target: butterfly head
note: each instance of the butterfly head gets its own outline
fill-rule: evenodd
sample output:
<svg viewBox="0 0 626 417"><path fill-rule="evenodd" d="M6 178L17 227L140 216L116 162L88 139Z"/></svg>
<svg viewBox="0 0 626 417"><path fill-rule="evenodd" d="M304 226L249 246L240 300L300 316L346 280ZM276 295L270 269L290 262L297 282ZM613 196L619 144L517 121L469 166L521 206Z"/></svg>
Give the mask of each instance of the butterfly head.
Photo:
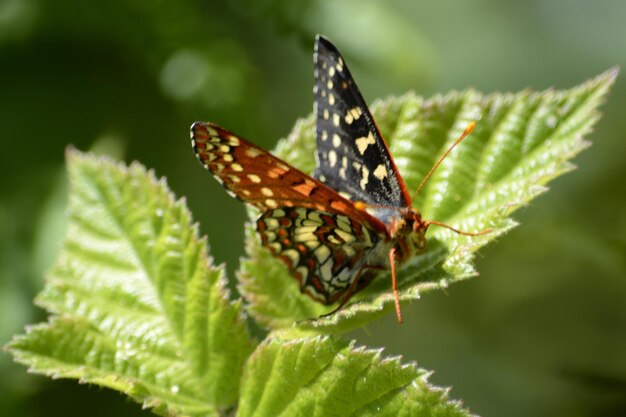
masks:
<svg viewBox="0 0 626 417"><path fill-rule="evenodd" d="M425 234L428 224L421 216L418 210L410 206L402 211L400 215L390 224L390 238L396 242L397 255L400 260L408 258L416 254L423 253L426 249L426 239Z"/></svg>

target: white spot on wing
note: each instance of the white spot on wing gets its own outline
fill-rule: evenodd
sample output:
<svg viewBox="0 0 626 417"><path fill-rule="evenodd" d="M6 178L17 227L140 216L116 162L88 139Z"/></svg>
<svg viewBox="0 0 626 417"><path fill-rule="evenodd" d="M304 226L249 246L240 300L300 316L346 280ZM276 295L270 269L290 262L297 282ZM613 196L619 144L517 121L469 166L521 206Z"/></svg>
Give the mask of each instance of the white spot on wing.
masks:
<svg viewBox="0 0 626 417"><path fill-rule="evenodd" d="M246 156L251 157L249 158L254 158L260 155L261 153L261 151L255 148L254 148L251 147L246 149Z"/></svg>
<svg viewBox="0 0 626 417"><path fill-rule="evenodd" d="M333 133L333 138L332 142L334 147L337 148L341 145L341 139L339 135L335 133L334 135Z"/></svg>
<svg viewBox="0 0 626 417"><path fill-rule="evenodd" d="M337 161L337 155L335 151L334 150L330 150L328 153L328 157L330 166L333 167L336 165Z"/></svg>
<svg viewBox="0 0 626 417"><path fill-rule="evenodd" d="M369 171L367 167L363 165L362 169L361 174L362 172L362 177L360 182L360 186L362 190L365 190L367 184L369 180Z"/></svg>
<svg viewBox="0 0 626 417"><path fill-rule="evenodd" d="M384 166L383 164L379 164L376 168L373 173L375 177L382 181L388 174L387 170Z"/></svg>
<svg viewBox="0 0 626 417"><path fill-rule="evenodd" d="M355 139L355 143L360 154L363 155L366 151L369 145L375 144L375 140L371 132L370 132L367 137L363 137Z"/></svg>

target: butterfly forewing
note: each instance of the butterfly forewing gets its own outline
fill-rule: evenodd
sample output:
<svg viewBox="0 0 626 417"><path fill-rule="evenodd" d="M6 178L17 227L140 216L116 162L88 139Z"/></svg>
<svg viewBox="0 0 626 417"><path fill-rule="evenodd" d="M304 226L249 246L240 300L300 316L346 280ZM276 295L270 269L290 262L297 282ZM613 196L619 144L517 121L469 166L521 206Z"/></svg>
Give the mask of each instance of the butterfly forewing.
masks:
<svg viewBox="0 0 626 417"><path fill-rule="evenodd" d="M314 58L317 153L318 166L314 176L353 201L360 201L370 204L398 207L410 207L410 197L404 183L397 170L384 141L342 57L336 48L325 38L318 36L316 40Z"/></svg>
<svg viewBox="0 0 626 417"><path fill-rule="evenodd" d="M347 215L361 222L369 223L375 229L384 230L382 223L365 212L356 209L353 204L325 185L242 138L212 123L196 122L191 127L192 145L199 160L229 192L233 196L264 211L280 207L301 207L315 210Z"/></svg>

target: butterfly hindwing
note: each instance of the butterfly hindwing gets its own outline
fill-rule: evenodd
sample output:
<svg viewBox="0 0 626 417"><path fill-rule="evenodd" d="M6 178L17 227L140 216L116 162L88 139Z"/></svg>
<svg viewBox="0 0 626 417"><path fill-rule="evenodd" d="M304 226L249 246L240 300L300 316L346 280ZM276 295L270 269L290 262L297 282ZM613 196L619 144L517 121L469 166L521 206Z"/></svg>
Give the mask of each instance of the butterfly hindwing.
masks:
<svg viewBox="0 0 626 417"><path fill-rule="evenodd" d="M269 249L272 254L284 262L299 284L301 290L316 300L325 304L331 304L337 301L350 287L368 259L367 255L382 237L372 229L348 216L299 207L285 207L267 211L257 220L257 229L261 237L262 244Z"/></svg>
<svg viewBox="0 0 626 417"><path fill-rule="evenodd" d="M397 207L406 207L410 205L410 197L404 183L397 170L384 141L340 53L328 40L318 35L316 39L314 58L315 76L315 98L317 153L318 166L314 176L353 201L360 201L370 204Z"/></svg>

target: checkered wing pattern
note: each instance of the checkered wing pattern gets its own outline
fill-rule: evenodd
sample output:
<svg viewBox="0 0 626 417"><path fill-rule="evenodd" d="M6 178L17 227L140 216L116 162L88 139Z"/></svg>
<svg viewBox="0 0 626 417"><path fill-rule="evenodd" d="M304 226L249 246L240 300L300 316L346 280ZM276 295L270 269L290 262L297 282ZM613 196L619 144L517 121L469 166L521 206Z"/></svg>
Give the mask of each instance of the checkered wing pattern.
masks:
<svg viewBox="0 0 626 417"><path fill-rule="evenodd" d="M318 167L313 176L353 201L360 201L370 204L397 207L410 207L410 196L404 182L399 174L387 147L344 60L333 44L319 34L316 40L314 57L316 130Z"/></svg>
<svg viewBox="0 0 626 417"><path fill-rule="evenodd" d="M199 160L227 190L233 196L264 211L257 223L257 230L261 237L262 244L287 265L291 273L298 281L302 292L325 304L332 304L348 291L363 267L369 253L379 240L385 237L386 230L384 224L364 211L356 208L352 202L344 198L324 184L312 178L267 152L215 124L196 122L191 127L192 144ZM365 286L370 274L366 273L351 291L357 290Z"/></svg>
<svg viewBox="0 0 626 417"><path fill-rule="evenodd" d="M217 181L225 187L231 196L235 197L264 211L280 207L299 207L349 216L360 222L371 224L374 229L385 230L380 222L363 211L356 209L352 203L324 184L302 172L264 150L213 123L195 122L191 128L192 145L197 157L203 166L213 174Z"/></svg>
<svg viewBox="0 0 626 417"><path fill-rule="evenodd" d="M350 288L365 264L368 252L378 243L381 237L366 225L344 215L303 208L290 208L286 207L267 211L257 221L257 229L261 237L262 244L269 249L272 254L284 262L299 284L301 291L323 304L332 304L342 297ZM368 283L368 275L359 278L357 291Z"/></svg>

